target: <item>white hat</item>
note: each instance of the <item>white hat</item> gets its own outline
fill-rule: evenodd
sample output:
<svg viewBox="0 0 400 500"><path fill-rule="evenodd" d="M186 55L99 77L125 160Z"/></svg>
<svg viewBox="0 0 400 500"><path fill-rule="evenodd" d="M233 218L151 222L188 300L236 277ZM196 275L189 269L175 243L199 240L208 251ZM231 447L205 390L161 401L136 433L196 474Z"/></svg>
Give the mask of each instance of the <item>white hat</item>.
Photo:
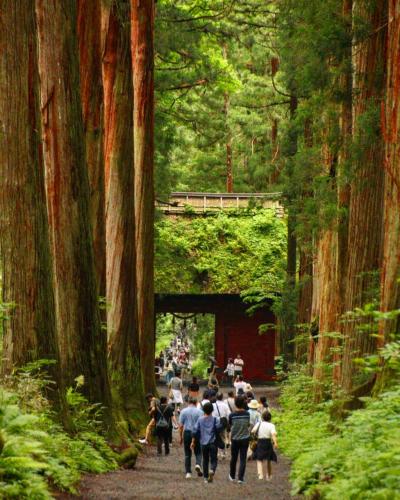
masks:
<svg viewBox="0 0 400 500"><path fill-rule="evenodd" d="M257 400L253 399L253 401L252 399L248 405L249 408L254 409L258 409L258 404Z"/></svg>

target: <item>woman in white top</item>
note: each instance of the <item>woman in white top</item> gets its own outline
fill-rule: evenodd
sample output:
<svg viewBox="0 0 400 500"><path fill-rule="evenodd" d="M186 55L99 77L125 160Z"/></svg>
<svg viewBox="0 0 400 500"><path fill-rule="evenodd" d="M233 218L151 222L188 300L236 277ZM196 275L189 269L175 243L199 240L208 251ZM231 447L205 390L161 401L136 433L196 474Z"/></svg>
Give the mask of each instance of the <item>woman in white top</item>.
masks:
<svg viewBox="0 0 400 500"><path fill-rule="evenodd" d="M266 480L271 480L272 476L272 471L271 462L273 461L277 462L277 457L273 447L278 448L275 425L271 423L271 415L269 412L265 411L262 416L262 421L254 426L251 432L257 436L257 446L253 454L253 459L257 460L257 465L258 479L262 480L264 478L263 461L267 460L267 469Z"/></svg>

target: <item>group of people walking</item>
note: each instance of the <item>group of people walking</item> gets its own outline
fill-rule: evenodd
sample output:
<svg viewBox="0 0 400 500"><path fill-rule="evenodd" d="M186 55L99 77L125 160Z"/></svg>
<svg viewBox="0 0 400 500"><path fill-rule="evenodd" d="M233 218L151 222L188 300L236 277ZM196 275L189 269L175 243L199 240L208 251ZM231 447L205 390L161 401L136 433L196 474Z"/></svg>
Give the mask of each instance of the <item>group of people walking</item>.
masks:
<svg viewBox="0 0 400 500"><path fill-rule="evenodd" d="M242 484L245 479L247 460L252 459L257 462L258 480L270 480L272 476L271 462L276 461L277 435L275 427L271 422L271 414L265 397L260 398L258 402L251 391L244 392L241 387L238 395L231 390L228 394L228 398L224 400L222 393L215 390L212 384L204 391L202 400L193 395L196 391L188 391L188 405L178 413L164 395L158 402L152 395L148 395L149 411L151 421L146 432L146 439L141 441L148 443L152 428L157 439L157 451L160 456L164 447L165 455L169 455L173 427L179 429L179 442L183 446L185 461L185 472L187 480L192 477L192 459L194 454L194 469L197 476L203 477L205 482L209 483L213 481L217 470L219 456L225 458L227 448L231 450L228 480ZM265 462L267 467L265 472L264 467Z"/></svg>

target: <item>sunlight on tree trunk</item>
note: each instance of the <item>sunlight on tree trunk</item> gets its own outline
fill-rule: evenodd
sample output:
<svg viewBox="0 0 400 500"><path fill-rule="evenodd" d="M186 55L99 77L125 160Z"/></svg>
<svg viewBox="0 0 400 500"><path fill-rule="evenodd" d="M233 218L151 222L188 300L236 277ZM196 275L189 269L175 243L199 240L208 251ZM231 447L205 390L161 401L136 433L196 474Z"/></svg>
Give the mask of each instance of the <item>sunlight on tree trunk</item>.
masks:
<svg viewBox="0 0 400 500"><path fill-rule="evenodd" d="M136 282L135 277L134 188L133 139L133 97L130 46L130 24L122 22L117 1L102 9L103 55L103 77L105 102L104 107L105 141L106 221L107 247L107 319L110 373L112 385L113 398L119 410L125 411L124 419L135 404L140 406L143 399L142 378L140 367L140 351L137 327L135 321L135 304ZM129 20L129 11L125 11L126 16Z"/></svg>
<svg viewBox="0 0 400 500"><path fill-rule="evenodd" d="M154 298L154 149L154 0L131 0L131 45L134 97L134 143L135 191L136 255L137 305L137 321L139 333L142 368L144 385L146 392L155 389L154 371L155 341Z"/></svg>

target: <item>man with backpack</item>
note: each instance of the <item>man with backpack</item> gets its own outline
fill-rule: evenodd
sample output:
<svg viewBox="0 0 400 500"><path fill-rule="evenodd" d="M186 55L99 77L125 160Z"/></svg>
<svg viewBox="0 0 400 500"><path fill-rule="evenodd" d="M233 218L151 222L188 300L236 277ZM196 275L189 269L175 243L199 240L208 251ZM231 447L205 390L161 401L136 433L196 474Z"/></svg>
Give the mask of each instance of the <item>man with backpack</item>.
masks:
<svg viewBox="0 0 400 500"><path fill-rule="evenodd" d="M195 450L196 440L200 441L203 461L203 470L204 480L207 484L212 482L218 465L218 443L220 440L219 433L222 427L218 418L212 416L213 408L212 403L208 402L203 405L204 416L203 416L198 419L192 434L191 450Z"/></svg>
<svg viewBox="0 0 400 500"><path fill-rule="evenodd" d="M155 429L155 433L157 437L157 454L160 455L162 454L162 445L164 442L165 455L168 455L170 451L170 445L169 440L171 421L176 425L176 420L174 414L173 408L168 405L166 396L162 396L160 399L160 404L156 406L154 411Z"/></svg>
<svg viewBox="0 0 400 500"><path fill-rule="evenodd" d="M191 450L192 435L195 429L198 419L203 416L203 411L197 408L197 398L189 397L189 406L181 411L179 419L180 443L184 445L186 480L191 478L191 466L192 448ZM201 460L202 460L200 443L196 439L194 450L196 464L195 469L199 477L203 476L201 465Z"/></svg>

